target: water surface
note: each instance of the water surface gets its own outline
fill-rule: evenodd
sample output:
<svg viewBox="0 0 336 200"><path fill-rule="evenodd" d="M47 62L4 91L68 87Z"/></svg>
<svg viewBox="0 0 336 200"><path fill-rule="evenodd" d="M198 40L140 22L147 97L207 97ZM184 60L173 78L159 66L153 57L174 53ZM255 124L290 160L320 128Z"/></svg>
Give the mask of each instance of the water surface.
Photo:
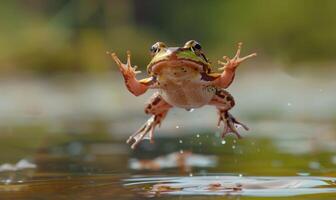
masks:
<svg viewBox="0 0 336 200"><path fill-rule="evenodd" d="M223 140L218 137L218 133L210 131L197 131L178 128L186 134L169 137L168 134L157 135L155 145L145 141L133 152L122 140L115 138L103 129L98 129L92 132L78 134L64 133L51 133L46 128L26 127L2 131L0 151L12 153L0 153L0 199L145 199L149 198L168 199L233 199L314 199L336 199L336 154L333 149L336 143L334 129L327 129L318 135L309 133L314 124L302 123L255 122L255 132L250 133L242 140L238 140L234 137L230 136Z"/></svg>

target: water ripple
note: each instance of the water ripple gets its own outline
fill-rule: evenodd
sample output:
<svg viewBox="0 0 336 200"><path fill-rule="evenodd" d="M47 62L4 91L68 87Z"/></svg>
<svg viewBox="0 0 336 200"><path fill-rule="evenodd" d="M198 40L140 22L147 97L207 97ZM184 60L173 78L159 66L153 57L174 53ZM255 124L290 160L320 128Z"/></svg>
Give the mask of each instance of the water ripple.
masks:
<svg viewBox="0 0 336 200"><path fill-rule="evenodd" d="M149 197L164 195L193 195L197 196L204 195L224 195L264 197L281 197L303 195L313 194L332 193L336 194L336 178L326 177L303 177L299 176L283 177L252 177L220 175L221 176L201 176L165 177L136 177L124 180L124 185L132 190ZM142 188L140 192L138 188Z"/></svg>

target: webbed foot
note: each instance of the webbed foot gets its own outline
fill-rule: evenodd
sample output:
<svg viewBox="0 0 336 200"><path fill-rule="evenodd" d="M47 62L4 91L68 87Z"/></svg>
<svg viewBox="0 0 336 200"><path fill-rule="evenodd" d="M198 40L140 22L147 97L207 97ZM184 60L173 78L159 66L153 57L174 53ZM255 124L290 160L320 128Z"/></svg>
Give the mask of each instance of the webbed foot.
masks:
<svg viewBox="0 0 336 200"><path fill-rule="evenodd" d="M242 126L246 131L250 129L245 125L237 120L227 111L219 111L218 127L219 127L222 121L224 125L224 129L221 135L222 139L223 138L229 133L234 133L239 139L243 137L239 134L239 133L237 129L238 126Z"/></svg>
<svg viewBox="0 0 336 200"><path fill-rule="evenodd" d="M135 149L138 144L143 140L145 136L149 133L149 138L152 144L154 141L153 139L154 131L157 125L160 125L160 121L157 116L153 115L154 116L151 116L145 124L143 124L141 128L132 135L129 138L126 142L128 143L126 144L132 144L130 148Z"/></svg>

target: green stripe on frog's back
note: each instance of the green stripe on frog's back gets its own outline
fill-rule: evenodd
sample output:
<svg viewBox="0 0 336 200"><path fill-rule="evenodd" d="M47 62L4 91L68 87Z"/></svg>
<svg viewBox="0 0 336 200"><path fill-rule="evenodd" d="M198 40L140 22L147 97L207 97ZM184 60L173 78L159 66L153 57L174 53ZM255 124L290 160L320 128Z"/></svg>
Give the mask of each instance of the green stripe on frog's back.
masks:
<svg viewBox="0 0 336 200"><path fill-rule="evenodd" d="M203 71L207 73L210 73L211 70L210 65L209 63L205 61L202 57L198 55L194 52L189 49L179 49L176 53L177 58L179 59L183 59L195 62L196 63L203 65Z"/></svg>

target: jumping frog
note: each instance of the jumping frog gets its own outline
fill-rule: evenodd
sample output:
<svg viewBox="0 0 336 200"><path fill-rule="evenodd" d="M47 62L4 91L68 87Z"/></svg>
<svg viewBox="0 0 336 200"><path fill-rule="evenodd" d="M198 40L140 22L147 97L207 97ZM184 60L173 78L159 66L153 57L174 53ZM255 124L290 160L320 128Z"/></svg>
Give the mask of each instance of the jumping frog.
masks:
<svg viewBox="0 0 336 200"><path fill-rule="evenodd" d="M248 127L237 120L228 112L236 104L230 93L225 90L233 81L237 67L244 61L255 56L256 53L240 58L242 43L238 43L238 49L235 55L232 59L226 56L223 57L224 61L217 61L220 66L221 73L212 72L210 61L206 56L200 44L196 40L191 40L185 43L183 47L168 47L164 42L156 42L150 49L152 59L148 65L147 70L149 77L138 81L135 75L141 71L136 71L137 67L131 65L131 54L127 50L127 60L126 64L122 63L115 53L109 53L117 65L124 78L126 86L130 92L136 96L143 94L149 89L156 89L159 91L155 92L145 107L145 113L151 115L147 122L127 140L133 150L148 133L150 141L154 142L153 136L155 128L161 124L170 109L174 107L178 107L188 110L201 107L205 105L210 105L215 106L218 112L218 127L222 122L224 125L224 129L221 135L223 137L228 133L233 132L238 138L242 138L236 127L238 124L248 131Z"/></svg>

